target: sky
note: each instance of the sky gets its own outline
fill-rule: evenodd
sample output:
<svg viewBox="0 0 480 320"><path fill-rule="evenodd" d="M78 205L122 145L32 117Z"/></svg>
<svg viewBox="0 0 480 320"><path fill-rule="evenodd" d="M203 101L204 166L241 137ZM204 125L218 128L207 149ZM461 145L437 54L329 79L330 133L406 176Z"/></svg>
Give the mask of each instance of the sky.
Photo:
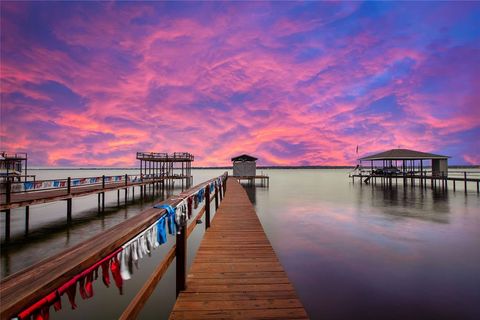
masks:
<svg viewBox="0 0 480 320"><path fill-rule="evenodd" d="M480 2L108 2L15 2L1 1L1 127L1 150L28 152L30 166L134 166L136 151L189 152L195 155L195 166L229 166L231 157L245 153L258 157L260 165L355 165L357 157L398 147L450 155L452 164L480 164Z"/></svg>

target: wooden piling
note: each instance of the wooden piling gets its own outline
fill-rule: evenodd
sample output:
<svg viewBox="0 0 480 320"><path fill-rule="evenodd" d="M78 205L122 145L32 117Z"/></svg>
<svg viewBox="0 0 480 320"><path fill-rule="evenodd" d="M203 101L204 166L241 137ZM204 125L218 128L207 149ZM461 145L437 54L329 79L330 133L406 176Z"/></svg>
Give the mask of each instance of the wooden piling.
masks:
<svg viewBox="0 0 480 320"><path fill-rule="evenodd" d="M176 235L176 296L178 297L179 294L186 289L186 281L187 275L186 271L187 253L187 242L186 227L182 225ZM209 205L208 201L206 204Z"/></svg>
<svg viewBox="0 0 480 320"><path fill-rule="evenodd" d="M29 206L26 206L25 209L25 234L28 234L29 230L29 219L30 213Z"/></svg>
<svg viewBox="0 0 480 320"><path fill-rule="evenodd" d="M10 225L11 221L10 213L10 209L6 209L8 210L5 210L5 241L8 242L9 242L10 238Z"/></svg>
<svg viewBox="0 0 480 320"><path fill-rule="evenodd" d="M68 198L70 199L67 199L67 223L71 223L72 219L72 198Z"/></svg>

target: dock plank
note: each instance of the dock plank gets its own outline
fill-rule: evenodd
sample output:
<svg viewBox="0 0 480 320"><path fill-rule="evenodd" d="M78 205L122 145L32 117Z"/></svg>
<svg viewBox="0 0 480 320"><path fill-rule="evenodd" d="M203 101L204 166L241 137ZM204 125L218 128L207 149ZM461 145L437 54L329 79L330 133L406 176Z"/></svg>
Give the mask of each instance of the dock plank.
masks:
<svg viewBox="0 0 480 320"><path fill-rule="evenodd" d="M243 187L235 179L229 178L227 184L227 192L222 203L202 241L196 257L192 265L187 278L187 287L185 291L181 292L170 315L171 319L309 319L307 314L273 249L254 210Z"/></svg>

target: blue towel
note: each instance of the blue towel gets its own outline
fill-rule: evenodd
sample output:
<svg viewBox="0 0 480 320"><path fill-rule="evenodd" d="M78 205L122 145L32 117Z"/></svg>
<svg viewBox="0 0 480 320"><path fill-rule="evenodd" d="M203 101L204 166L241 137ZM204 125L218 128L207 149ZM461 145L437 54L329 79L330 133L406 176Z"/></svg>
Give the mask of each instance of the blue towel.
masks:
<svg viewBox="0 0 480 320"><path fill-rule="evenodd" d="M172 235L175 234L175 227L176 229L175 220L175 210L177 209L169 205L155 205L154 208L161 209L166 209L167 213L167 221L169 233L170 234Z"/></svg>
<svg viewBox="0 0 480 320"><path fill-rule="evenodd" d="M33 182L25 182L24 184L24 188L25 190L29 190L33 189L34 185Z"/></svg>
<svg viewBox="0 0 480 320"><path fill-rule="evenodd" d="M159 219L157 226L157 239L159 243L159 244L163 244L167 242L167 237L165 227L165 218L163 215L163 217Z"/></svg>

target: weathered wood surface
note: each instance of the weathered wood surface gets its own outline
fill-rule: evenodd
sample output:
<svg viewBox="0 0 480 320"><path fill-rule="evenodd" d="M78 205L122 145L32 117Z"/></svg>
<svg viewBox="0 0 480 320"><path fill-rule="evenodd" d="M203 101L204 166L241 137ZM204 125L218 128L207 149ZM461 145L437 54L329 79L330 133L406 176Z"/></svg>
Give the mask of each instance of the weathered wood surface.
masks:
<svg viewBox="0 0 480 320"><path fill-rule="evenodd" d="M206 233L187 278L187 289L180 293L169 319L309 319L273 249L264 231L253 207L245 191L235 178L229 178L227 184L227 191L225 197L214 218L211 227Z"/></svg>
<svg viewBox="0 0 480 320"><path fill-rule="evenodd" d="M142 182L130 182L126 185L124 181L118 182L107 182L104 189L101 184L99 184L72 186L70 194L68 192L66 187L46 190L33 191L13 193L11 195L11 200L9 204L5 203L5 194L0 195L0 210L12 209L14 208L39 204L52 202L90 195L102 192L107 192L137 186L149 185L155 183L160 183L167 178L160 178L155 180L146 180ZM188 178L185 176L176 176L168 179L183 179Z"/></svg>

